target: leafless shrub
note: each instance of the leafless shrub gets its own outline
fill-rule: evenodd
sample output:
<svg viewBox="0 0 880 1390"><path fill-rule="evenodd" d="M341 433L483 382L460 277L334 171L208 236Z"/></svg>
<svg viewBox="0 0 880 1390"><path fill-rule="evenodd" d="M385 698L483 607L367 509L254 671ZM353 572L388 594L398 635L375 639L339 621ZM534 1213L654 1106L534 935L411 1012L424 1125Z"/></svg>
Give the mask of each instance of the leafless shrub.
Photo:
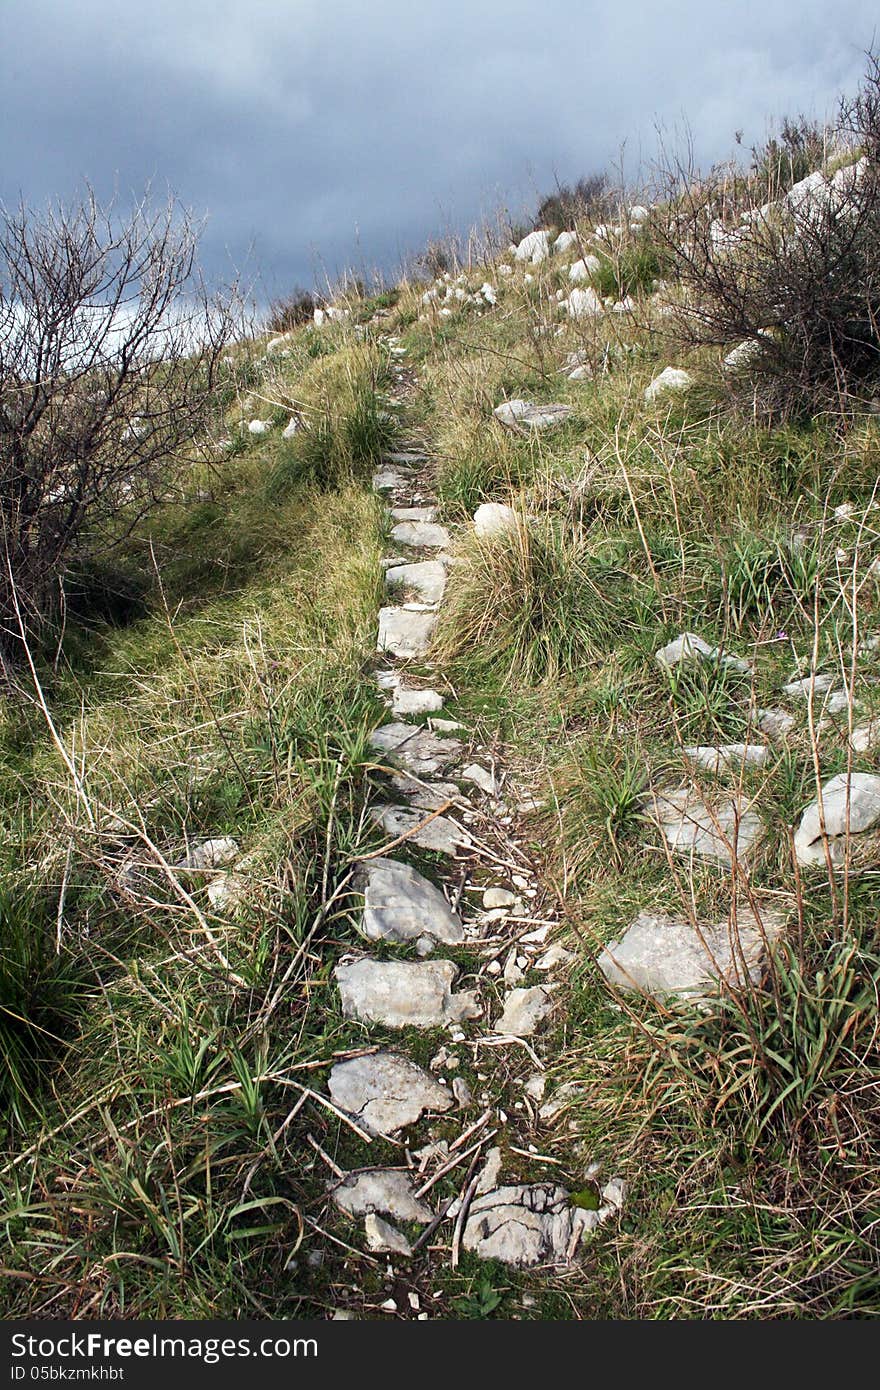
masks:
<svg viewBox="0 0 880 1390"><path fill-rule="evenodd" d="M668 172L666 225L657 229L683 292L670 311L668 323L675 340L686 346L748 344L728 366L732 389L768 412L785 415L833 410L846 415L863 408L880 385L880 62L870 54L867 71L856 100L842 105L842 121L862 151L859 160L830 175L816 169L775 201L759 202L752 182L750 206L743 208L744 181L732 180L727 170L699 180L680 166Z"/></svg>
<svg viewBox="0 0 880 1390"><path fill-rule="evenodd" d="M89 189L77 203L37 212L22 204L13 210L0 206L0 657L9 658L28 640L39 639L64 601L66 580L81 559L120 539L153 502L162 467L201 434L216 403L215 386L221 355L233 329L234 292L211 295L195 262L200 226L172 199L156 210L147 196L127 214L99 205Z"/></svg>
<svg viewBox="0 0 880 1390"><path fill-rule="evenodd" d="M268 331L274 333L284 333L312 320L316 306L315 298L311 292L297 285L289 294L272 302L266 325Z"/></svg>

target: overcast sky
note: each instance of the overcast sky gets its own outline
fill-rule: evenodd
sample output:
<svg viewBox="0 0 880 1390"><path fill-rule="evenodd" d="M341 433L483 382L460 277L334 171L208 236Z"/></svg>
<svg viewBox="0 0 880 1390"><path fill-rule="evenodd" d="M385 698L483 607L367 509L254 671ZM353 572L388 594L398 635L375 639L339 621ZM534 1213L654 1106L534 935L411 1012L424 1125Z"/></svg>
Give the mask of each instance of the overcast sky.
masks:
<svg viewBox="0 0 880 1390"><path fill-rule="evenodd" d="M672 132L686 120L701 164L730 156L739 129L746 148L766 135L770 117L802 112L821 118L834 111L838 93L855 88L877 28L877 6L865 0L598 0L193 0L0 0L0 199L70 197L87 177L100 193L141 191L148 180L209 216L202 257L215 272L249 260L268 296L350 266L390 268L433 235L469 225L504 204L517 212L555 184L615 163L625 141L625 171L631 176L654 155L658 122Z"/></svg>

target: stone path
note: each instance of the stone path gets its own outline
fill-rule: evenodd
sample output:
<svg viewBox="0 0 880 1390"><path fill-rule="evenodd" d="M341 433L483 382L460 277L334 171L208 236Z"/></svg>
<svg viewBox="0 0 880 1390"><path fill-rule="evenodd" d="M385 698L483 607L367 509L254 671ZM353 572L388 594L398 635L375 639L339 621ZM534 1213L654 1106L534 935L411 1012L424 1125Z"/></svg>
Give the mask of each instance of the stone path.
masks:
<svg viewBox="0 0 880 1390"><path fill-rule="evenodd" d="M595 1212L574 1203L559 1181L560 1164L543 1156L531 1180L522 1181L539 1114L531 1097L545 1092L540 1036L562 1007L562 982L554 977L574 957L558 944L547 948L553 917L535 918L539 887L527 860L507 837L519 797L514 787L509 804L495 759L476 757L467 730L436 717L445 702L443 673L425 665L444 595L452 536L438 520L430 494L428 455L418 443L390 456L374 477L374 488L388 498L394 553L384 561L388 601L378 614L376 681L389 707L389 718L371 737L388 798L371 806L372 818L388 837L388 851L354 866L363 950L347 954L335 967L334 980L345 1016L383 1033L379 1046L335 1063L328 1079L329 1100L366 1135L402 1144L405 1158L390 1168L375 1167L365 1143L363 1167L328 1179L329 1198L360 1226L365 1250L408 1260L418 1238L412 1226L424 1225L434 1233L427 1254L456 1266L462 1250L518 1266L565 1267L576 1259L584 1239L620 1210L623 1184L613 1181L614 1202L597 1187ZM403 1030L443 1029L446 1037L427 1069L409 1055ZM494 1076L520 1087L517 1119L498 1107L504 1095ZM412 861L421 849L442 856L447 867L416 868ZM459 1195L441 1204L439 1180L448 1170ZM464 1064L485 1085L477 1100L458 1069ZM383 1045L388 1029L401 1033L400 1045Z"/></svg>

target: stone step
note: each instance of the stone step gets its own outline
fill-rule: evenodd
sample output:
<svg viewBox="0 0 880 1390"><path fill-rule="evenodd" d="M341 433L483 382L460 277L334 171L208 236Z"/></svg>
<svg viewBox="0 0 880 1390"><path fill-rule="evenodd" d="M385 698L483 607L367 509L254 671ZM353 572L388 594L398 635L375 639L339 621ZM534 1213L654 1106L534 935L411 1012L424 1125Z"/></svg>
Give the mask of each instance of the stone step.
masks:
<svg viewBox="0 0 880 1390"><path fill-rule="evenodd" d="M482 1013L474 990L452 994L452 986L459 973L456 965L447 959L427 962L382 961L366 958L357 961L339 963L334 971L345 1017L394 1028L412 1027L431 1028L476 1018Z"/></svg>
<svg viewBox="0 0 880 1390"><path fill-rule="evenodd" d="M379 627L377 645L377 652L387 652L402 659L413 659L427 655L438 618L434 612L413 612L397 607L385 607L379 610Z"/></svg>
<svg viewBox="0 0 880 1390"><path fill-rule="evenodd" d="M454 1105L454 1097L437 1080L409 1059L394 1053L381 1051L376 1053L336 1063L331 1071L328 1082L330 1098L337 1107L353 1117L363 1129L374 1135L387 1137L418 1121L424 1113L444 1113Z"/></svg>
<svg viewBox="0 0 880 1390"><path fill-rule="evenodd" d="M445 815L436 815L425 823L426 813L419 809L381 804L372 808L371 813L374 822L380 826L386 834L394 838L406 836L407 842L426 850L456 858L459 849L468 849L474 842L467 831Z"/></svg>
<svg viewBox="0 0 880 1390"><path fill-rule="evenodd" d="M447 529L439 524L420 521L400 521L392 528L391 537L395 543L415 548L430 549L445 549L451 545L451 538Z"/></svg>
<svg viewBox="0 0 880 1390"><path fill-rule="evenodd" d="M446 568L439 560L405 564L395 563L388 567L385 574L385 584L390 587L402 586L415 592L423 602L434 604L441 602L445 593L446 581Z"/></svg>
<svg viewBox="0 0 880 1390"><path fill-rule="evenodd" d="M428 937L432 943L458 944L464 940L464 931L460 918L450 908L442 892L412 867L394 859L382 857L366 862L355 874L355 886L365 894L361 928L367 939L405 942Z"/></svg>

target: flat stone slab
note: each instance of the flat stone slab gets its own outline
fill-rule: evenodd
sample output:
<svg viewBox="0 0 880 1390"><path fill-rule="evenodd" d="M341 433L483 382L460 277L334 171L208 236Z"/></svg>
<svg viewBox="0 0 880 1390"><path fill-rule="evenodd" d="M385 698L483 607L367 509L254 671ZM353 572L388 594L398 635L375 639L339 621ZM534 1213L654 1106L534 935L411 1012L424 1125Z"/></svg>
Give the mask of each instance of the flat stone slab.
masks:
<svg viewBox="0 0 880 1390"><path fill-rule="evenodd" d="M393 722L376 729L370 740L371 747L387 756L389 762L408 771L421 778L425 778L442 771L453 763L461 753L462 745L458 739L439 736L430 730L403 722Z"/></svg>
<svg viewBox="0 0 880 1390"><path fill-rule="evenodd" d="M834 685L835 677L829 674L817 674L812 676L798 677L787 683L782 687L783 693L792 698L800 698L807 700L812 696L824 696Z"/></svg>
<svg viewBox="0 0 880 1390"><path fill-rule="evenodd" d="M446 528L439 524L420 521L401 521L392 528L391 537L398 544L415 548L434 549L444 549L451 545L451 538Z"/></svg>
<svg viewBox="0 0 880 1390"><path fill-rule="evenodd" d="M391 509L391 516L394 521L401 522L414 522L433 523L437 516L437 508L433 506L414 506L412 507L395 507Z"/></svg>
<svg viewBox="0 0 880 1390"><path fill-rule="evenodd" d="M739 860L746 857L760 838L763 827L760 819L745 796L732 795L719 798L711 805L692 789L684 788L646 798L645 803L648 815L659 827L671 850L676 853L731 864L735 856Z"/></svg>
<svg viewBox="0 0 880 1390"><path fill-rule="evenodd" d="M673 994L702 1000L715 990L720 979L731 985L744 984L746 976L755 984L760 984L767 953L785 929L785 914L773 908L761 912L759 918L747 903L739 904L735 916L720 922L700 924L699 930L690 922L665 913L641 912L619 941L611 941L598 957L598 965L609 982L621 988L640 991L658 998Z"/></svg>
<svg viewBox="0 0 880 1390"><path fill-rule="evenodd" d="M791 713L780 707L758 708L756 714L756 727L763 733L773 739L784 739L795 728L797 721Z"/></svg>
<svg viewBox="0 0 880 1390"><path fill-rule="evenodd" d="M480 1010L475 991L450 992L459 970L449 959L424 962L386 962L365 959L337 965L334 973L340 992L344 1016L391 1027L411 1026L427 1028L460 1022L478 1017Z"/></svg>
<svg viewBox="0 0 880 1390"><path fill-rule="evenodd" d="M498 1188L478 1196L472 1202L463 1232L463 1245L466 1250L486 1259L495 1259L516 1267L527 1267L542 1264L563 1265L572 1262L584 1233L598 1226L598 1213L575 1207L565 1189L552 1184L518 1184Z"/></svg>
<svg viewBox="0 0 880 1390"><path fill-rule="evenodd" d="M377 652L388 652L402 659L413 659L423 656L428 652L437 620L436 614L429 612L414 612L398 607L384 607L379 610L379 626L377 644Z"/></svg>
<svg viewBox="0 0 880 1390"><path fill-rule="evenodd" d="M359 875L363 878L364 906L361 929L368 939L404 942L427 936L446 944L457 944L464 940L464 931L460 918L451 909L441 891L410 866L389 858L378 858L365 864Z"/></svg>
<svg viewBox="0 0 880 1390"><path fill-rule="evenodd" d="M422 602L432 604L441 602L444 595L446 584L446 568L438 559L407 564L395 564L385 571L385 583L390 587L403 586L417 593Z"/></svg>
<svg viewBox="0 0 880 1390"><path fill-rule="evenodd" d="M407 1173L398 1169L372 1168L349 1174L342 1182L332 1187L332 1196L337 1205L350 1216L359 1217L378 1212L396 1219L425 1224L433 1220L433 1213L425 1203L415 1197L415 1184Z"/></svg>
<svg viewBox="0 0 880 1390"><path fill-rule="evenodd" d="M393 491L408 486L412 480L394 468L382 468L375 473L372 480L373 489L380 492Z"/></svg>
<svg viewBox="0 0 880 1390"><path fill-rule="evenodd" d="M426 814L421 810L380 804L374 807L371 813L375 823L379 824L388 835L395 837L407 835L409 842L421 848L454 857L459 848L468 848L472 842L471 836L466 830L444 815L437 815L422 826Z"/></svg>
<svg viewBox="0 0 880 1390"><path fill-rule="evenodd" d="M334 1104L357 1120L362 1127L372 1134L386 1137L419 1120L424 1112L442 1113L450 1109L454 1103L449 1091L420 1067L408 1059L388 1051L336 1063L329 1076L329 1093Z"/></svg>
<svg viewBox="0 0 880 1390"><path fill-rule="evenodd" d="M451 800L462 801L460 788L454 783L442 781L423 784L399 772L391 777L391 783L395 790L405 797L410 806L427 811L438 810Z"/></svg>
<svg viewBox="0 0 880 1390"><path fill-rule="evenodd" d="M497 797L500 793L500 786L493 774L477 764L470 764L461 773L462 779L475 785L488 796Z"/></svg>
<svg viewBox="0 0 880 1390"><path fill-rule="evenodd" d="M737 743L717 746L691 746L684 749L685 754L691 762L717 774L726 770L736 770L744 765L761 766L766 762L768 751L766 745L760 744Z"/></svg>
<svg viewBox="0 0 880 1390"><path fill-rule="evenodd" d="M553 1000L550 987L536 986L529 988L517 988L510 991L505 998L503 1012L492 1030L497 1034L524 1038L532 1035L541 1023L553 1010Z"/></svg>
<svg viewBox="0 0 880 1390"><path fill-rule="evenodd" d="M368 1249L374 1253L395 1254L404 1257L411 1257L412 1247L406 1237L396 1228L374 1213L370 1213L365 1217L364 1226Z"/></svg>
<svg viewBox="0 0 880 1390"><path fill-rule="evenodd" d="M436 691L432 689L411 689L399 687L395 690L392 700L392 710L396 714L401 716L434 713L443 708L444 701L442 696Z"/></svg>
<svg viewBox="0 0 880 1390"><path fill-rule="evenodd" d="M526 428L536 430L551 429L564 423L573 413L573 407L560 403L538 405L522 400L505 401L493 410L494 417L502 424L509 428Z"/></svg>
<svg viewBox="0 0 880 1390"><path fill-rule="evenodd" d="M821 811L818 798L804 812L794 836L795 853L799 864L805 867L826 866L825 841L827 837L828 854L833 865L845 863L848 839L852 850L856 848L852 838L870 831L880 830L880 775L853 772L848 777L846 773L837 774L822 785Z"/></svg>

